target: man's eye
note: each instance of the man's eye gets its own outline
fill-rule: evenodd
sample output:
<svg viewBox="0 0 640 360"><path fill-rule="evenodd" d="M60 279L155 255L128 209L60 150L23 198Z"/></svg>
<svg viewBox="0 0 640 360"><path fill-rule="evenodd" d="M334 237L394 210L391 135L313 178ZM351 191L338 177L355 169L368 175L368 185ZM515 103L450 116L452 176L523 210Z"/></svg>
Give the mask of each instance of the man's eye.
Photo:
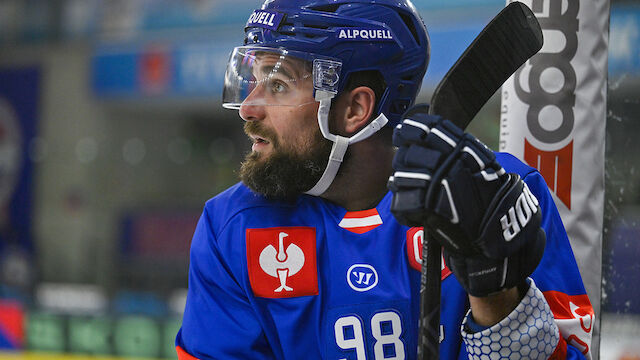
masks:
<svg viewBox="0 0 640 360"><path fill-rule="evenodd" d="M280 81L276 81L278 80L271 82L271 91L274 93L282 93L286 91L287 89L286 85Z"/></svg>

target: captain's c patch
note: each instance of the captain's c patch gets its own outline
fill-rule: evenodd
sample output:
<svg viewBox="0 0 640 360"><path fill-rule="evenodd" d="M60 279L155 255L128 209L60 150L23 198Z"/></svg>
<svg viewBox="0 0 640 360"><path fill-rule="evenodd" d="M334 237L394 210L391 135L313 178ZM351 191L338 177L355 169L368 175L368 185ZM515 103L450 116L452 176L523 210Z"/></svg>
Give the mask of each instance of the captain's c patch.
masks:
<svg viewBox="0 0 640 360"><path fill-rule="evenodd" d="M422 265L423 244L424 236L424 231L422 227L412 227L407 232L407 244L406 242L408 260L411 267L417 271L421 271ZM451 270L447 267L444 261L444 258L442 258L441 263L441 279L443 280L451 274Z"/></svg>

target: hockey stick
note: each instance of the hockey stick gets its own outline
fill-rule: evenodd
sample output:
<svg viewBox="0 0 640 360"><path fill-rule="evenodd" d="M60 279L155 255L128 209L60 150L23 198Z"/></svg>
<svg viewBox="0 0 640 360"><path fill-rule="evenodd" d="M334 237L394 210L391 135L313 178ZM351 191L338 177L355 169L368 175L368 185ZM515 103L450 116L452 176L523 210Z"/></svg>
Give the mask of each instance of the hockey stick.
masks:
<svg viewBox="0 0 640 360"><path fill-rule="evenodd" d="M426 111L430 114L436 114L448 119L464 130L480 109L503 83L523 64L541 49L543 41L541 28L533 12L521 2L512 2L501 11L480 33L439 83L432 97L430 107L413 108L411 113ZM425 225L424 229L421 285L421 305L418 359L439 359L440 319L441 245L429 237Z"/></svg>

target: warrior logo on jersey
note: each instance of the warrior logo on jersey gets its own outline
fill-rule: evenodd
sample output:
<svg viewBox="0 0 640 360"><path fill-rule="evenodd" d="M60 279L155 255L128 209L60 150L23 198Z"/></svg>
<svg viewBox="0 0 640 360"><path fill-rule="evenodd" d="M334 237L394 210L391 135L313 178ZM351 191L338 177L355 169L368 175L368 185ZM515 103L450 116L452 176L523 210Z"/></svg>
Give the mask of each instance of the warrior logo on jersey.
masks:
<svg viewBox="0 0 640 360"><path fill-rule="evenodd" d="M347 274L347 282L352 289L359 292L364 292L369 290L375 287L378 283L378 276L377 272L374 267L368 264L354 264L348 269Z"/></svg>
<svg viewBox="0 0 640 360"><path fill-rule="evenodd" d="M310 227L278 227L280 228L246 229L247 260L250 283L255 296L271 298L280 298L313 295L318 295L315 229Z"/></svg>
<svg viewBox="0 0 640 360"><path fill-rule="evenodd" d="M407 232L407 254L410 266L417 271L421 271L422 265L423 242L424 236L424 231L422 227L416 227L410 228ZM452 273L450 270L445 264L444 259L442 259L441 276L442 281L443 280Z"/></svg>

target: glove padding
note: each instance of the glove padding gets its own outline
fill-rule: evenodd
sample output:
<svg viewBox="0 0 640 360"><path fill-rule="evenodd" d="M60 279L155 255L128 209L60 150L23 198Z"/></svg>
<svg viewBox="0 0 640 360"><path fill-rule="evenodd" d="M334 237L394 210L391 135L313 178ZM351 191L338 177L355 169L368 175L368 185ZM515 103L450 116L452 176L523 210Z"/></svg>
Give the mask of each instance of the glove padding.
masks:
<svg viewBox="0 0 640 360"><path fill-rule="evenodd" d="M393 144L398 147L393 166L395 171L388 185L393 194L391 210L400 223L410 226L426 226L430 234L445 247L445 261L469 294L476 296L484 296L517 285L533 272L540 260L545 247L545 235L541 227L541 214L538 201L517 174L507 174L496 160L494 153L474 137L463 131L447 120L424 113L417 113L406 119L394 131Z"/></svg>

